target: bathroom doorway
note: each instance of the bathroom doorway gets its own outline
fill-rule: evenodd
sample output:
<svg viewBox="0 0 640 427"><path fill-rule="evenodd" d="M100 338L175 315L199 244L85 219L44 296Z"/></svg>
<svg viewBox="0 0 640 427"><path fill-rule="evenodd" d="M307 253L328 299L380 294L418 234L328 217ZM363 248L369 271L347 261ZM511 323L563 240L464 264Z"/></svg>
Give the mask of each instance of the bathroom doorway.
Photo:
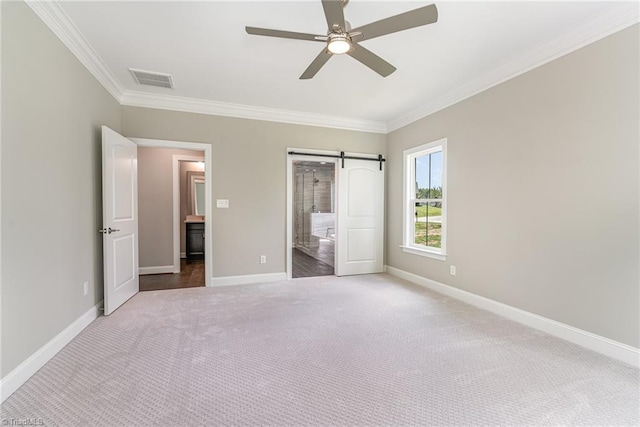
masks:
<svg viewBox="0 0 640 427"><path fill-rule="evenodd" d="M148 175L141 173L140 156L138 156L138 187L144 186L143 180L147 180L147 192L143 189L139 193L139 225L140 237L139 290L155 290L202 286L211 286L212 250L211 214L212 210L210 193L212 193L211 172L211 148L210 144L136 138L129 139L138 145L138 155L141 151L152 156L147 162ZM187 250L189 232L199 239L191 246L192 251Z"/></svg>
<svg viewBox="0 0 640 427"><path fill-rule="evenodd" d="M293 207L292 278L311 277L329 275L333 275L335 271L335 244L336 237L335 196L336 190L335 167L335 161L322 161L294 160L293 165Z"/></svg>

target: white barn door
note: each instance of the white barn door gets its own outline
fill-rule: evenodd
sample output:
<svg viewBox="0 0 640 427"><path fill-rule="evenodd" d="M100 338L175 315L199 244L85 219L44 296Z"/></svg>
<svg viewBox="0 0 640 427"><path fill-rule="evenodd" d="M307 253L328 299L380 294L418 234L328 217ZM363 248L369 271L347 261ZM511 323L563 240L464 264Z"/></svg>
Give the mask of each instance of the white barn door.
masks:
<svg viewBox="0 0 640 427"><path fill-rule="evenodd" d="M138 268L138 212L137 181L137 145L131 141L103 125L102 130L103 166L102 170L103 188L103 228L103 236L104 278L104 314L109 315L139 291Z"/></svg>
<svg viewBox="0 0 640 427"><path fill-rule="evenodd" d="M384 166L380 171L380 163L375 161L347 159L342 169L340 160L338 164L338 201L337 236L337 262L336 275L340 276L375 273L383 273L384 225Z"/></svg>

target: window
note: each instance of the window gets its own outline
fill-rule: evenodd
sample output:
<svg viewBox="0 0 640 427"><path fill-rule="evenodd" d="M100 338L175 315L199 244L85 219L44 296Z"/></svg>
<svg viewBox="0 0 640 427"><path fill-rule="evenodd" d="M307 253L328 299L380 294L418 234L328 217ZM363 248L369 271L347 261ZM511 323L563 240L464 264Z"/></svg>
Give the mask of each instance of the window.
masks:
<svg viewBox="0 0 640 427"><path fill-rule="evenodd" d="M406 252L444 260L446 255L446 139L443 139L404 151L404 174L405 178L404 205L404 238L402 248Z"/></svg>

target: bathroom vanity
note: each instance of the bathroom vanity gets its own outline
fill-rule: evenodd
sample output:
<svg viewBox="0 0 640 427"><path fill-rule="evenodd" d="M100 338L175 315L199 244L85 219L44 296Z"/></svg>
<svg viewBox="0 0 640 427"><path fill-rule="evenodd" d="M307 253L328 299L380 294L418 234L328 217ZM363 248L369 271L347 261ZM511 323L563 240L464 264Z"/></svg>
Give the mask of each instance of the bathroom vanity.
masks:
<svg viewBox="0 0 640 427"><path fill-rule="evenodd" d="M203 218L194 218L194 216L188 216L185 222L186 232L185 236L186 238L186 256L188 260L200 259L204 259L204 244L205 224Z"/></svg>

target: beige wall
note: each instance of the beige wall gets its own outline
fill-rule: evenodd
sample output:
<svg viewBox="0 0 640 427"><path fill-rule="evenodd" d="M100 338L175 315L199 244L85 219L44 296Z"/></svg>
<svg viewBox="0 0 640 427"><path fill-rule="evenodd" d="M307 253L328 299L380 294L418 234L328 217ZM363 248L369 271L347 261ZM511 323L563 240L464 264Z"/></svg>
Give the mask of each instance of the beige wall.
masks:
<svg viewBox="0 0 640 427"><path fill-rule="evenodd" d="M100 126L104 124L120 131L121 107L31 10L23 2L1 2L2 12L1 33L2 75L2 161L1 165L2 235L1 376L3 377L102 299L102 240L97 231L101 226L101 143ZM83 296L83 284L89 281L89 295Z"/></svg>
<svg viewBox="0 0 640 427"><path fill-rule="evenodd" d="M637 347L640 343L639 210L639 29L636 25L518 77L392 133L388 136L388 148L387 259L389 265ZM402 237L402 153L404 149L444 137L448 138L449 198L448 260L443 262L403 253L399 247ZM449 276L449 265L457 265L457 277Z"/></svg>
<svg viewBox="0 0 640 427"><path fill-rule="evenodd" d="M199 157L204 155L198 151L148 147L138 147L138 189L139 211L139 267L153 267L173 265L173 156L178 155Z"/></svg>
<svg viewBox="0 0 640 427"><path fill-rule="evenodd" d="M311 148L385 154L386 136L378 134L241 119L124 106L123 111L123 132L124 136L208 143L212 145L212 175L213 199L230 199L230 209L216 209L214 204L212 221L213 233L213 277L285 272L286 180L286 147ZM267 255L267 264L259 264L259 255Z"/></svg>

